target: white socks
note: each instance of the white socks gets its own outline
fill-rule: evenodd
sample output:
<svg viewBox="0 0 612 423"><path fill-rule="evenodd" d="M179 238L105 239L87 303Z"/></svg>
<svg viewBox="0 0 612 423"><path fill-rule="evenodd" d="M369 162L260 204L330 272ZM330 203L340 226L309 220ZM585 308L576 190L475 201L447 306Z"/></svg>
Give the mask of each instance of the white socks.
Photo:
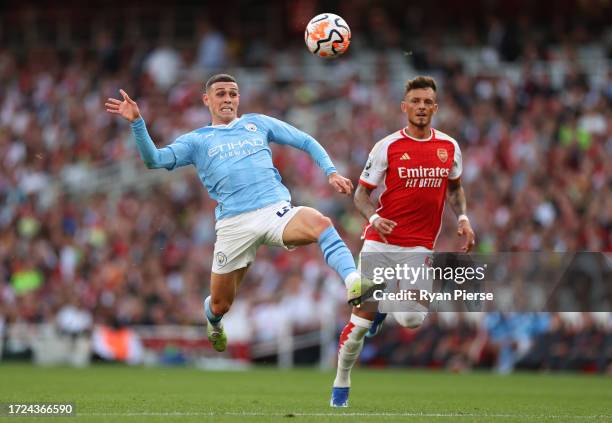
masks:
<svg viewBox="0 0 612 423"><path fill-rule="evenodd" d="M342 331L339 342L337 372L333 385L335 387L350 387L350 373L352 368L356 362L363 347L365 334L367 333L373 322L352 314L349 322Z"/></svg>
<svg viewBox="0 0 612 423"><path fill-rule="evenodd" d="M361 277L359 272L353 272L348 275L347 276L344 281L346 287L348 288L352 282L361 278Z"/></svg>

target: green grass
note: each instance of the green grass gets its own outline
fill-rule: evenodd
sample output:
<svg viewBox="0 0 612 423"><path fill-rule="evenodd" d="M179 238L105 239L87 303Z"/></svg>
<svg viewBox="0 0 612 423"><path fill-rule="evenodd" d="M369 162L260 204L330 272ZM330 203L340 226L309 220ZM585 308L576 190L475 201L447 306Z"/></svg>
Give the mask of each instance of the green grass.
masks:
<svg viewBox="0 0 612 423"><path fill-rule="evenodd" d="M36 368L31 366L0 364L0 402L70 402L76 404L77 416L49 420L106 422L225 421L257 422L262 421L338 421L347 422L408 420L412 422L444 421L481 422L612 421L612 378L600 376L533 374L501 376L486 373L456 374L398 369L381 371L358 369L354 371L350 409L331 409L328 405L332 373L309 369L286 371L259 369L241 372L216 372L185 368L134 368L100 365L85 369L51 368ZM20 422L41 420L24 418L0 417L2 421Z"/></svg>

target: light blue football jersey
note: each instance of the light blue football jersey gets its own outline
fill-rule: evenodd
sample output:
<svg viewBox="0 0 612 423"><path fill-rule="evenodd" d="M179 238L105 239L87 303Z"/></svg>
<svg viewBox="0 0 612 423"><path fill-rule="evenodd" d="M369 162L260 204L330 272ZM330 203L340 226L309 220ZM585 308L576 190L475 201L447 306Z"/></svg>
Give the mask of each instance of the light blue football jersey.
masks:
<svg viewBox="0 0 612 423"><path fill-rule="evenodd" d="M207 189L209 194L218 204L216 208L216 219L221 219L264 207L284 200L291 201L290 193L281 181L281 176L273 164L269 142L292 146L307 152L327 176L336 171L334 165L322 146L311 136L280 120L262 114L245 114L226 125L206 126L180 136L171 144L159 150L159 157L172 157L166 149L173 153L174 159L156 166L146 163L150 167L165 167L170 170L181 166L192 165L196 167L200 179ZM134 133L141 149L137 125L133 124ZM142 127L146 133L143 121Z"/></svg>

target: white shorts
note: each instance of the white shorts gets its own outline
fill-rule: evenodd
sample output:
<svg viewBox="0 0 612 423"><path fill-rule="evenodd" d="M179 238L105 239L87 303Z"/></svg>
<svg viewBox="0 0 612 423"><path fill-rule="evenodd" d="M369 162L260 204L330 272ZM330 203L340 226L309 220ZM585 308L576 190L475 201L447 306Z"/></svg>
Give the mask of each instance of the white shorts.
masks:
<svg viewBox="0 0 612 423"><path fill-rule="evenodd" d="M424 247L403 247L370 240L365 240L360 254L359 265L359 272L363 271L366 278L374 281L374 276L372 272L374 267L391 268L395 268L397 264L404 265L416 269L430 267L433 259L433 251ZM433 285L433 278L428 277L428 273L423 271L417 279L404 279L386 280L387 284L386 292L397 292L401 290L423 290L431 293ZM427 309L423 305L417 302L406 300L399 305L397 301L381 300L379 306L379 311L422 311ZM364 252L368 261L367 265L362 269L362 261Z"/></svg>
<svg viewBox="0 0 612 423"><path fill-rule="evenodd" d="M282 238L284 229L292 218L297 214L302 207L294 207L286 200L266 207L223 219L218 221L215 226L216 236L213 259L212 272L219 274L225 274L247 266L254 260L257 249L261 244L284 247L289 250L294 247L283 244Z"/></svg>

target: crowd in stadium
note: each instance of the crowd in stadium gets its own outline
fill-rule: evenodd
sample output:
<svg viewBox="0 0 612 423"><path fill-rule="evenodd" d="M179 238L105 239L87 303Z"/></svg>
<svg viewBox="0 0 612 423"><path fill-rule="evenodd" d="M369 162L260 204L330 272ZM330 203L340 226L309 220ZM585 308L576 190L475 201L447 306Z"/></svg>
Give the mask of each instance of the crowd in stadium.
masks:
<svg viewBox="0 0 612 423"><path fill-rule="evenodd" d="M54 184L86 180L95 169L130 160L140 173L151 172L140 162L127 124L103 113L103 101L124 87L137 102L158 146L172 141L177 135L208 123L208 113L200 101L203 79L214 70L258 63L257 44L244 54L244 64L236 61L228 35L204 26L197 42L180 49L165 41L135 49L129 42L115 43L111 33L99 31L90 44L59 51L38 45L20 53L0 47L0 321L52 322L62 310L80 311L99 324L203 324L202 300L208 286L214 239L214 207L193 171L142 190L127 186L118 197L102 190L86 196L49 189ZM406 68L433 75L439 83L439 110L434 126L458 139L465 163L462 178L468 201L468 213L477 236L477 251L612 251L612 100L612 72L596 72L581 65L579 45L567 40L560 47L555 40L535 46L519 38L496 42L501 22L491 21L487 39L479 47L483 54L510 61L508 46L518 46L515 59L524 62L518 79L485 67L475 71L458 58L441 58L434 49L406 55ZM242 87L241 112L260 112L283 119L316 136L342 172L356 183L369 151L377 139L403 126L398 104L403 93L387 53L373 54L376 72L365 77L359 73L359 49L324 69L343 78L335 83L301 77L298 65L309 59L301 46L283 53L294 66L264 62L266 77ZM494 321L484 323L486 337L472 326L459 322L451 331L433 314L418 332L388 330L364 352L364 360L382 360L388 364L440 365L456 368L475 366L491 353L502 369L515 366L557 368L580 368L580 347L598 345L590 359L602 371L612 358L612 326L585 322L585 331L575 333L556 316L546 315L542 327L528 337L537 346L538 335L554 338L558 348L504 360L510 352ZM316 245L292 253L262 248L239 293L239 312L262 332L253 336L275 336L269 317L294 320L298 331L309 327L323 297L335 299L339 325L348 317L342 284L325 265ZM274 160L296 204L313 205L331 217L353 253L359 252L362 220L349 200L333 193L321 171L302 152L276 147ZM436 249L450 252L458 247L453 217L448 213ZM378 34L393 39L393 30ZM585 341L590 335L598 339L598 344Z"/></svg>
<svg viewBox="0 0 612 423"><path fill-rule="evenodd" d="M507 373L516 369L548 371L558 370L596 372L610 372L612 344L608 318L605 314L575 313L560 314L542 313L492 313L485 316L432 314L418 331L404 329L382 332L380 338L374 338L365 344L361 361L374 366L411 366L425 368L443 368L458 372L476 368L492 368L501 373Z"/></svg>

